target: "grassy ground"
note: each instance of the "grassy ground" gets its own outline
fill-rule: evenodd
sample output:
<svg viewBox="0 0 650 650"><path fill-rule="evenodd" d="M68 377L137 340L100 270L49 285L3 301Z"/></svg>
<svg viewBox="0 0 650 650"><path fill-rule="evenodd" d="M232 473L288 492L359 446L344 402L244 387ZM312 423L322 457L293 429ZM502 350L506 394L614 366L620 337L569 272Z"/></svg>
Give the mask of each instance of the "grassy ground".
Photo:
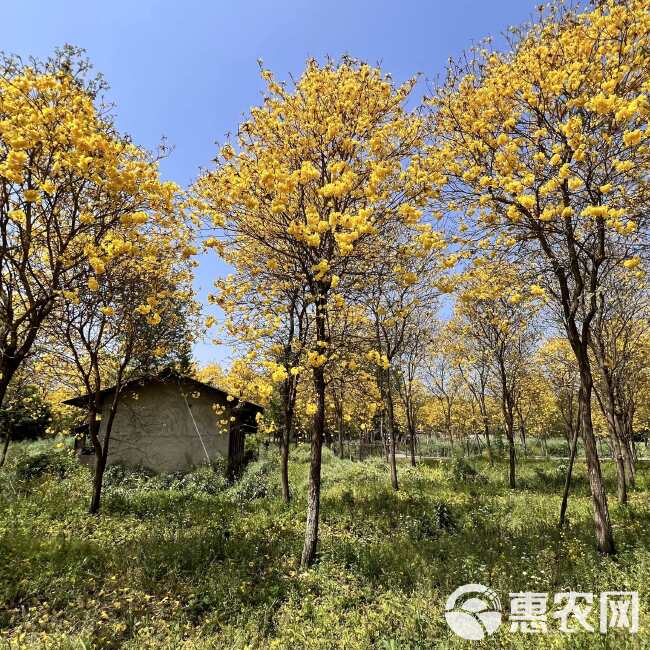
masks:
<svg viewBox="0 0 650 650"><path fill-rule="evenodd" d="M641 601L641 632L569 635L557 631L558 622L549 618L549 633L536 636L510 632L507 624L473 647L543 648L650 647L648 615L650 611L650 470L642 468L630 505L624 509L609 499L619 553L616 560L599 558L593 547L593 531L584 467L579 465L569 509L569 526L561 537L556 529L563 469L549 463L526 463L519 469L520 489L511 492L506 486L506 465L474 464L480 475L472 476L462 465L400 466L401 490L393 494L386 467L377 459L360 463L325 455L320 558L313 570L300 571L295 564L302 545L307 467L307 449L294 450L290 481L296 500L286 508L278 497L277 468L272 456L252 464L240 482L230 487L204 470L189 477L145 477L112 471L101 517L86 516L90 473L67 457L68 451L53 452L39 463L16 459L37 449L16 450L0 478L0 646L34 648L380 648L385 649L470 647L449 630L443 616L446 597L459 585L476 581L493 587L508 608L510 591L551 592L587 591L639 590ZM613 467L606 463L609 493L613 490ZM596 611L589 620L598 627Z"/></svg>

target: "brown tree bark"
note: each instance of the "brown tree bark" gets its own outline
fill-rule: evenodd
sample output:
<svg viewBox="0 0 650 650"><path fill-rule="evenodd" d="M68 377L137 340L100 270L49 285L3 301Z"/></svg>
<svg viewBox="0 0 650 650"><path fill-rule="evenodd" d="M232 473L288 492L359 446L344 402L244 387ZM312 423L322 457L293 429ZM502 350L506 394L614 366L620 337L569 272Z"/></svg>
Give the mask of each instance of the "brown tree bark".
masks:
<svg viewBox="0 0 650 650"><path fill-rule="evenodd" d="M626 473L622 448L623 442L621 438L621 415L619 411L615 380L607 364L600 344L594 344L593 348L600 372L601 378L601 390L597 394L601 409L606 419L612 452L612 458L616 466L617 474L617 496L619 503L626 504L628 499L627 494L627 488Z"/></svg>
<svg viewBox="0 0 650 650"><path fill-rule="evenodd" d="M304 544L301 559L301 566L305 568L311 566L315 560L318 540L320 498L322 449L325 420L325 381L323 368L313 368L313 374L317 403L317 408L314 419L311 442L311 456L309 474L307 514Z"/></svg>
<svg viewBox="0 0 650 650"><path fill-rule="evenodd" d="M507 434L509 450L509 486L512 490L516 488L516 456L514 440L514 433L511 423L506 423Z"/></svg>
<svg viewBox="0 0 650 650"><path fill-rule="evenodd" d="M585 451L585 455L592 497L592 509L598 550L605 555L615 554L615 547L600 463L598 455L591 414L591 401L593 385L588 359L584 350L584 354L577 355L580 368L580 406L581 430Z"/></svg>
<svg viewBox="0 0 650 650"><path fill-rule="evenodd" d="M97 408L95 404L89 407L88 418L88 428L95 454L95 467L91 500L88 510L89 514L98 514L101 501L101 495L105 466L103 450L104 446L100 440L99 423L97 419Z"/></svg>
<svg viewBox="0 0 650 650"><path fill-rule="evenodd" d="M577 443L580 430L579 426L576 427L572 437L569 460L563 493L558 526L561 530L564 526L567 507L573 468L577 447Z"/></svg>
<svg viewBox="0 0 650 650"><path fill-rule="evenodd" d="M414 427L410 425L409 430L409 436L410 458L411 466L416 467L416 454L415 435Z"/></svg>
<svg viewBox="0 0 650 650"><path fill-rule="evenodd" d="M502 408L506 429L506 436L508 440L509 460L509 486L512 490L516 488L516 461L515 442L514 419L514 411L512 401L507 389L505 375L503 375L502 380L503 385L502 404Z"/></svg>
<svg viewBox="0 0 650 650"><path fill-rule="evenodd" d="M0 421L0 434L4 434L4 439L2 445L2 454L0 457L0 468L3 466L6 460L7 454L11 436L9 429L1 419ZM6 394L9 383L9 379L2 375L2 379L0 379L0 408L1 408Z"/></svg>
<svg viewBox="0 0 650 650"><path fill-rule="evenodd" d="M2 450L0 453L0 468L2 468L6 460L9 445L11 437L10 431L8 430L4 432L4 439L2 445Z"/></svg>
<svg viewBox="0 0 650 650"><path fill-rule="evenodd" d="M282 498L285 503L290 503L290 493L288 475L289 444L289 440L287 435L288 431L284 430L281 437L280 461L281 465L281 476Z"/></svg>
<svg viewBox="0 0 650 650"><path fill-rule="evenodd" d="M495 466L494 465L494 461L491 447L488 418L484 416L484 433L485 437L488 456L488 460L491 467Z"/></svg>
<svg viewBox="0 0 650 650"><path fill-rule="evenodd" d="M610 422L608 416L608 426L610 437L610 442L612 446L612 454L617 470L617 496L619 503L626 504L628 500L627 493L627 489L625 469L619 436L616 426L614 422Z"/></svg>
<svg viewBox="0 0 650 650"><path fill-rule="evenodd" d="M95 473L93 481L93 491L88 514L97 514L100 508L104 474L107 464L111 434L121 394L123 374L128 360L125 360L119 369L112 401L106 421L103 440L100 440L98 422L96 417L99 403L99 393L95 394L94 402L89 411L89 429L96 456Z"/></svg>
<svg viewBox="0 0 650 650"><path fill-rule="evenodd" d="M283 428L279 439L280 447L280 465L282 493L282 498L285 503L290 503L290 492L288 474L288 466L290 438L293 422L293 407L291 403L291 388L287 381L291 380L285 380L282 391L284 416L283 417Z"/></svg>
<svg viewBox="0 0 650 650"><path fill-rule="evenodd" d="M388 441L389 463L391 475L391 485L394 490L399 490L396 461L396 451L394 405L390 379L390 368L386 372L385 393L385 397L387 413L387 427Z"/></svg>
<svg viewBox="0 0 650 650"><path fill-rule="evenodd" d="M622 418L621 422L620 437L622 453L626 472L628 486L635 487L636 481L636 472L633 446L634 444L631 429L627 423L626 418Z"/></svg>

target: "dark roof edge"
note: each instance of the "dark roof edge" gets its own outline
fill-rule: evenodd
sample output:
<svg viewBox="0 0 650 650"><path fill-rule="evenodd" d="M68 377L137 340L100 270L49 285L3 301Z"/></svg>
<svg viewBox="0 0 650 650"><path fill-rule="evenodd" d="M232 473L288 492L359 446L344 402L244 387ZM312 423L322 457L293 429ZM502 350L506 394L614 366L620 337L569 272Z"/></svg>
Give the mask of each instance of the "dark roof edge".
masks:
<svg viewBox="0 0 650 650"><path fill-rule="evenodd" d="M166 369L155 375L145 375L133 379L125 383L120 391L124 392L137 385L143 385L155 382L168 383L173 380L190 382L201 389L227 396L229 393L223 389L200 381L188 375L184 375L172 369ZM86 394L70 398L61 402L64 404L84 408L87 404L91 394ZM250 405L263 413L264 407L254 402L247 400L243 400L235 397L233 403L237 404ZM114 386L100 390L100 395L102 398L114 392L116 387Z"/></svg>

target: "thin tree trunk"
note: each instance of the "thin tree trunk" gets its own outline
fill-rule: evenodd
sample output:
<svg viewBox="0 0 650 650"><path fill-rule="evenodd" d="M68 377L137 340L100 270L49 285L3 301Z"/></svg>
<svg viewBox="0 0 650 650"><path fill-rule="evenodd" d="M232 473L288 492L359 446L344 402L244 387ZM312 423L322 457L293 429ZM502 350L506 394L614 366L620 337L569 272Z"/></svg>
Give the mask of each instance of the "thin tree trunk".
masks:
<svg viewBox="0 0 650 650"><path fill-rule="evenodd" d="M103 477L105 469L105 462L101 452L98 456L96 453L95 471L93 481L93 488L91 501L89 509L89 514L97 514L99 511L101 500L101 495L103 483Z"/></svg>
<svg viewBox="0 0 650 650"><path fill-rule="evenodd" d="M289 444L288 432L285 428L282 434L281 451L281 474L282 494L282 498L285 503L290 503L290 493L288 475Z"/></svg>
<svg viewBox="0 0 650 650"><path fill-rule="evenodd" d="M632 449L633 442L631 436L628 435L625 425L622 422L622 426L620 439L623 457L627 478L627 482L631 487L635 487L635 464Z"/></svg>
<svg viewBox="0 0 650 650"><path fill-rule="evenodd" d="M487 418L484 418L484 434L485 436L489 463L492 468L494 465L494 461L491 447L489 429L489 423Z"/></svg>
<svg viewBox="0 0 650 650"><path fill-rule="evenodd" d="M317 400L317 408L314 418L311 443L311 455L308 491L308 504L304 544L301 559L301 566L305 568L311 566L315 560L318 541L320 498L322 449L325 420L325 381L323 368L313 368L314 383Z"/></svg>
<svg viewBox="0 0 650 650"><path fill-rule="evenodd" d="M390 383L390 375L388 374L386 386L386 402L388 419L387 420L388 425L389 447L389 461L391 476L391 484L394 491L399 489L397 473L396 458L395 424L394 413L394 408ZM387 373L391 373L389 369Z"/></svg>
<svg viewBox="0 0 650 650"><path fill-rule="evenodd" d="M581 430L585 451L585 455L592 497L592 506L597 544L598 550L605 555L615 554L615 547L600 463L593 428L591 413L591 400L593 383L587 359L578 359L580 367L581 385L581 402L580 406Z"/></svg>
<svg viewBox="0 0 650 650"><path fill-rule="evenodd" d="M503 411L506 427L506 435L508 440L509 460L509 486L512 490L516 488L516 458L514 432L514 419L511 405L508 400L507 396L504 396L503 401Z"/></svg>
<svg viewBox="0 0 650 650"><path fill-rule="evenodd" d="M512 430L507 433L509 449L509 486L512 490L516 488L516 457L514 440L514 436Z"/></svg>
<svg viewBox="0 0 650 650"><path fill-rule="evenodd" d="M569 459L562 500L558 526L561 530L564 526L567 507L573 468L577 447L578 439L580 431L580 420L579 417L571 437L571 443Z"/></svg>
<svg viewBox="0 0 650 650"><path fill-rule="evenodd" d="M0 457L0 469L4 465L7 455L9 445L11 437L10 431L7 429L4 436L4 440L2 444L2 451Z"/></svg>
<svg viewBox="0 0 650 650"><path fill-rule="evenodd" d="M283 390L284 414L283 428L280 438L280 448L281 464L280 468L281 474L282 498L285 503L290 503L290 492L288 474L289 446L293 420L293 406L291 403L291 391L290 387L287 383L288 380L284 382Z"/></svg>
<svg viewBox="0 0 650 650"><path fill-rule="evenodd" d="M96 405L92 413L92 420L90 426L91 436L93 440L96 456L95 474L93 482L93 492L89 510L89 514L94 514L98 513L100 507L104 473L107 465L110 439L114 421L116 414L121 394L122 376L126 362L124 364L120 370L117 379L112 401L106 421L103 440L100 443L98 423L96 419Z"/></svg>
<svg viewBox="0 0 650 650"><path fill-rule="evenodd" d="M0 457L0 469L4 464L6 459L11 436L11 432L7 426L4 432L4 439L2 445L2 454ZM0 374L1 379L0 382L0 408L1 410L10 380L5 374ZM0 435L5 428L4 422L0 421ZM5 371L3 367L3 373Z"/></svg>
<svg viewBox="0 0 650 650"><path fill-rule="evenodd" d="M619 503L623 504L627 504L627 489L624 463L621 448L621 442L619 438L615 423L608 418L608 424L612 449L612 453L613 459L616 465L617 473L617 495Z"/></svg>
<svg viewBox="0 0 650 650"><path fill-rule="evenodd" d="M416 465L416 454L415 439L415 435L414 426L409 426L409 438L410 452L411 464L414 468Z"/></svg>
<svg viewBox="0 0 650 650"><path fill-rule="evenodd" d="M96 514L99 510L101 498L101 492L103 480L103 475L105 467L103 461L103 451L102 444L99 437L100 433L100 425L97 419L97 408L94 404L89 407L87 421L88 419L88 429L94 449L95 459L95 470L93 480L93 486L91 500L88 510L89 514Z"/></svg>

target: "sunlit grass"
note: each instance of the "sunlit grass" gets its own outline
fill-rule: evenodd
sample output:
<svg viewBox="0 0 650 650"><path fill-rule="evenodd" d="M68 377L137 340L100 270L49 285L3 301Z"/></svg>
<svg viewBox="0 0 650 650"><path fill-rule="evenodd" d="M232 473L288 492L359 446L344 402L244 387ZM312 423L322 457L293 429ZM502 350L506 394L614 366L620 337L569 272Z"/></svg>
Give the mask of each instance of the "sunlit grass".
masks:
<svg viewBox="0 0 650 650"><path fill-rule="evenodd" d="M273 454L255 463L237 485L211 484L205 477L177 482L164 477L116 479L106 487L103 513L97 518L85 514L91 480L88 470L64 459L64 477L46 473L27 482L15 475L15 458L0 475L0 627L2 637L21 647L230 648L369 648L466 647L447 627L443 617L445 598L459 585L475 581L493 587L507 606L510 591L550 592L569 591L639 590L641 597L641 633L634 637L623 631L618 636L582 635L572 637L556 632L535 638L509 633L507 625L475 647L593 647L606 642L612 647L645 647L650 577L650 507L646 493L650 472L641 466L638 487L624 509L609 498L619 554L617 559L601 559L595 551L585 466L578 464L564 533L557 530L562 475L553 462L525 462L518 468L519 490L508 490L506 463L472 462L478 474L472 477L454 463L400 467L401 491L391 491L388 472L381 460L342 461L325 451L319 560L310 572L297 569L304 523L308 449L298 448L291 466L292 505L286 507L280 500L277 468ZM604 464L610 495L614 487L613 466Z"/></svg>

